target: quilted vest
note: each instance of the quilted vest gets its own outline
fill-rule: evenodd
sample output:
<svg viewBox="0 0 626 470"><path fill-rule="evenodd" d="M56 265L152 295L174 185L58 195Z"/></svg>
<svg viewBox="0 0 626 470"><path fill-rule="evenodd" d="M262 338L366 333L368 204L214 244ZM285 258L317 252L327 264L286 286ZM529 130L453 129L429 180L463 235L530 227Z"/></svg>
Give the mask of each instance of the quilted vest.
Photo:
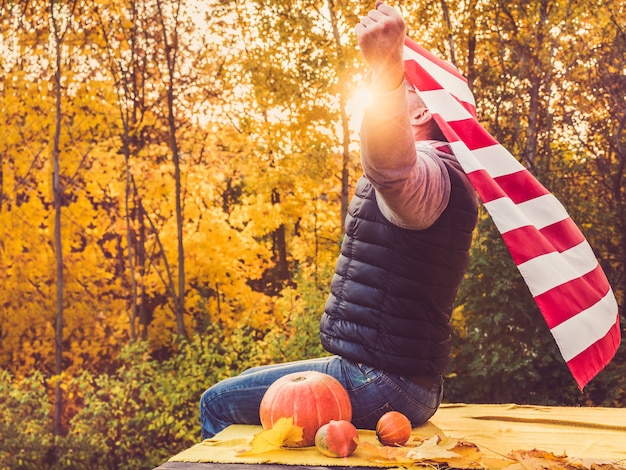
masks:
<svg viewBox="0 0 626 470"><path fill-rule="evenodd" d="M364 175L358 182L346 217L346 233L331 284L331 289L320 324L322 346L331 353L393 373L408 375L440 375L449 363L451 334L449 322L456 294L468 264L472 233L477 221L477 200L474 192L459 164L453 156L441 156L451 180L451 192L448 205L437 221L429 228L422 230L403 229L389 222L378 209L374 188Z"/></svg>

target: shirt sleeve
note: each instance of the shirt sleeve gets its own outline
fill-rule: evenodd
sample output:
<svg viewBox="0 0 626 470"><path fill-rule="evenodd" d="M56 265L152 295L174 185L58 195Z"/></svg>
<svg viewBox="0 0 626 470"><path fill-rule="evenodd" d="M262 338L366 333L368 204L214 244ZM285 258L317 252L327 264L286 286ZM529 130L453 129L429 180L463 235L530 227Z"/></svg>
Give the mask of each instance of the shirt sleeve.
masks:
<svg viewBox="0 0 626 470"><path fill-rule="evenodd" d="M448 204L450 192L450 182L446 167L429 145L423 145L415 142L409 119L404 83L399 88L389 93L376 97L365 111L361 128L361 157L364 173L376 190L377 202L382 213L391 223L406 229L421 230L429 227L437 220Z"/></svg>

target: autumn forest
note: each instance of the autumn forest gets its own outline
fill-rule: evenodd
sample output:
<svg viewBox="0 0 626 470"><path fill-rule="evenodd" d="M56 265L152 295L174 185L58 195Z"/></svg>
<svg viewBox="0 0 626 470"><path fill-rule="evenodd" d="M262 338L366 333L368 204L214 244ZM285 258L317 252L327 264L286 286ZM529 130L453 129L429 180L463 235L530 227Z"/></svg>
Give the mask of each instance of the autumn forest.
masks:
<svg viewBox="0 0 626 470"><path fill-rule="evenodd" d="M201 392L215 382L254 365L323 355L317 328L341 241L342 223L360 169L358 131L366 66L359 54L352 28L374 5L374 0L0 0L0 455L0 468L78 468L128 469L151 468L200 439L197 407ZM558 197L588 239L610 281L625 320L626 266L626 4L619 0L417 0L388 3L402 10L411 38L458 67L469 79L482 125ZM446 379L446 401L626 407L626 350L623 344L613 362L582 391L578 390L540 314L487 213L481 208L469 269L460 290L454 316L454 357Z"/></svg>

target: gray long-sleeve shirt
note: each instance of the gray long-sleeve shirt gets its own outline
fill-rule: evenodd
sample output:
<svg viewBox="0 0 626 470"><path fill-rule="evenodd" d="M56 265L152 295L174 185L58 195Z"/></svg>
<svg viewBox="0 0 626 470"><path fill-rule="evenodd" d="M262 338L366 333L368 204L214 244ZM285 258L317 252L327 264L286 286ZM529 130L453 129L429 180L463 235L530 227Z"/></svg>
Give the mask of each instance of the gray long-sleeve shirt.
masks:
<svg viewBox="0 0 626 470"><path fill-rule="evenodd" d="M431 141L415 142L406 97L406 88L404 83L393 91L375 98L365 111L361 127L361 157L364 173L376 189L377 203L383 214L393 224L406 229L421 230L430 227L446 208L450 194L450 180L445 166L437 156Z"/></svg>

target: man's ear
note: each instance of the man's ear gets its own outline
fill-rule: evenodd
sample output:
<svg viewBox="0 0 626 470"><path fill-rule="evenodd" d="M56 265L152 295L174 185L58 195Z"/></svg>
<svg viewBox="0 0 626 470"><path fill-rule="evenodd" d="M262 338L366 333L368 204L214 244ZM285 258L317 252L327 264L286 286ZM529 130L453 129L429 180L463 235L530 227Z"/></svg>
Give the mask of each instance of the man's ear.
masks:
<svg viewBox="0 0 626 470"><path fill-rule="evenodd" d="M424 124L428 122L432 119L432 116L428 108L424 107L419 109L419 110L412 114L412 117L415 123L416 124L420 125Z"/></svg>

